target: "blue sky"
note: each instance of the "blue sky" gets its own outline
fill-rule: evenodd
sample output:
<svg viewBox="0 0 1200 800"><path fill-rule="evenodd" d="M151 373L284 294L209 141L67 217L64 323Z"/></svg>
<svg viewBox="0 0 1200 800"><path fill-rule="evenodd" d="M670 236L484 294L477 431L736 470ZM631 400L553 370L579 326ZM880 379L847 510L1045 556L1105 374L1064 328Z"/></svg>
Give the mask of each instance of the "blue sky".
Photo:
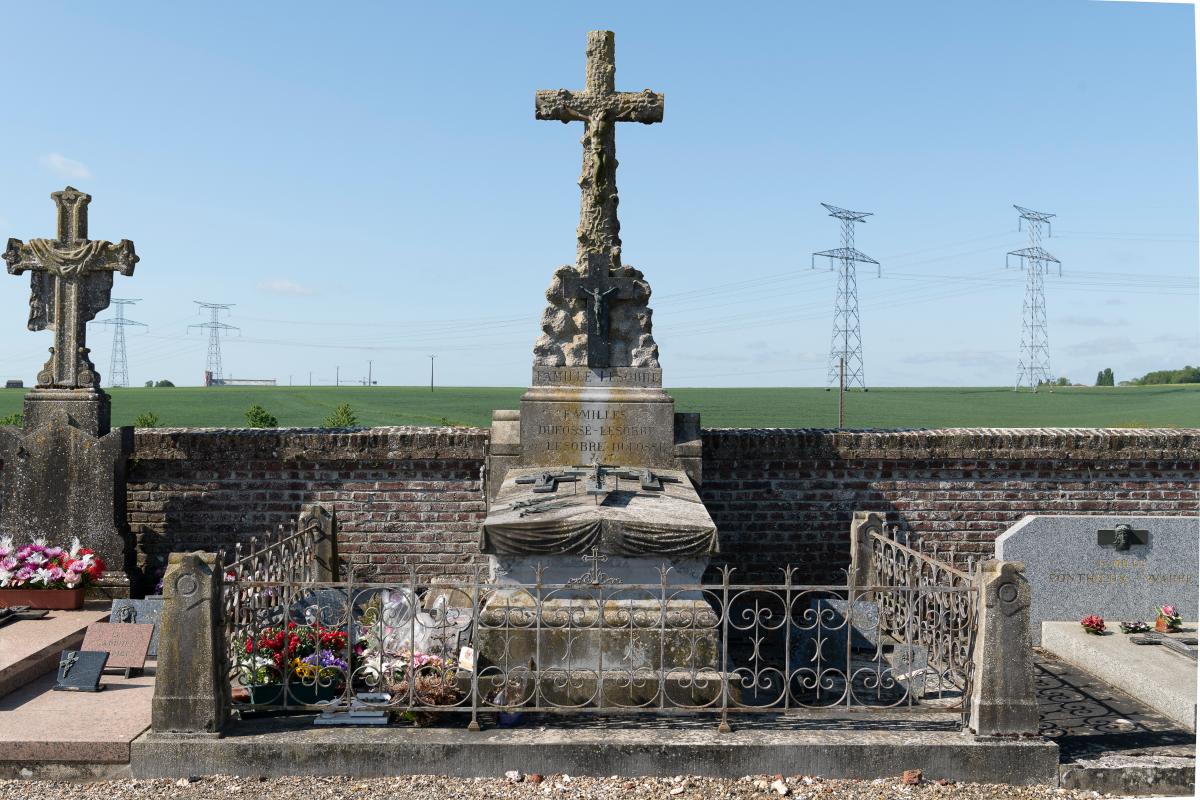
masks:
<svg viewBox="0 0 1200 800"><path fill-rule="evenodd" d="M1198 361L1196 95L1191 6L1047 0L988 2L673 4L609 1L602 4L12 3L5 12L6 123L0 136L0 237L53 235L51 192L69 183L92 194L91 236L134 240L142 260L133 279L118 276L115 297L142 298L128 313L150 329L128 335L130 379L200 383L207 351L193 300L236 304L224 321L242 328L223 348L226 375L320 384L365 376L369 359L383 384L421 384L436 352L439 384L526 385L545 290L555 267L574 260L581 126L534 121L534 90L582 87L586 30L616 30L618 89L665 92L665 124L618 126L624 260L644 270L654 289L655 327L667 385L824 385L835 286L833 272L810 270L810 252L838 247L838 228L819 202L875 213L858 231L857 246L883 264L858 276L868 385L1005 385L1016 376L1024 275L1004 268L1005 252L1025 245L1012 203L1058 214L1048 248L1062 260L1064 276L1046 279L1052 369L1080 382L1111 366L1119 379ZM28 280L0 274L0 376L33 379L52 334L26 332ZM111 332L92 325L93 358L107 381Z"/></svg>

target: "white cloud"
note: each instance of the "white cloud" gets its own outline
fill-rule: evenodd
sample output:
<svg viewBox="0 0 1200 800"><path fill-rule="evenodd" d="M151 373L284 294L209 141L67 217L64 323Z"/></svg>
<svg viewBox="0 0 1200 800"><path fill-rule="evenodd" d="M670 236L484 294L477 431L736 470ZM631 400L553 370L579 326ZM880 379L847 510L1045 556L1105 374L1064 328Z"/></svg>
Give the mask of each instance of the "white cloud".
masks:
<svg viewBox="0 0 1200 800"><path fill-rule="evenodd" d="M51 153L39 158L41 164L49 168L62 177L69 178L83 179L90 178L92 174L88 167L80 162L57 153Z"/></svg>
<svg viewBox="0 0 1200 800"><path fill-rule="evenodd" d="M284 279L274 279L272 280L262 281L258 283L258 288L275 294L305 296L313 294L312 288Z"/></svg>

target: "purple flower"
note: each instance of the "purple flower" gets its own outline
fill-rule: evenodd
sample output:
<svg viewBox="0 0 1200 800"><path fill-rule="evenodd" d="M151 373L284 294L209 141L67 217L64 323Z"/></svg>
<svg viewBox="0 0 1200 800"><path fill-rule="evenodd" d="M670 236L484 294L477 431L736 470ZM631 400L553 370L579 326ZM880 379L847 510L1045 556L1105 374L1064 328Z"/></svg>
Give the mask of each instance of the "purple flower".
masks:
<svg viewBox="0 0 1200 800"><path fill-rule="evenodd" d="M34 569L28 566L23 566L15 573L15 579L20 582L28 581L34 574Z"/></svg>
<svg viewBox="0 0 1200 800"><path fill-rule="evenodd" d="M7 571L14 571L18 568L18 563L17 559L9 555L8 557L0 558L0 570Z"/></svg>
<svg viewBox="0 0 1200 800"><path fill-rule="evenodd" d="M68 571L63 577L64 582L70 587L73 587L81 581L82 577L80 573Z"/></svg>
<svg viewBox="0 0 1200 800"><path fill-rule="evenodd" d="M72 562L68 569L70 572L78 574L81 573L86 572L88 568L88 563L81 559L75 560L77 561Z"/></svg>
<svg viewBox="0 0 1200 800"><path fill-rule="evenodd" d="M64 572L59 566L52 566L47 570L49 579L52 582L56 582L62 580L64 577Z"/></svg>
<svg viewBox="0 0 1200 800"><path fill-rule="evenodd" d="M45 556L51 559L55 559L59 557L65 551L60 547L49 547L44 550Z"/></svg>

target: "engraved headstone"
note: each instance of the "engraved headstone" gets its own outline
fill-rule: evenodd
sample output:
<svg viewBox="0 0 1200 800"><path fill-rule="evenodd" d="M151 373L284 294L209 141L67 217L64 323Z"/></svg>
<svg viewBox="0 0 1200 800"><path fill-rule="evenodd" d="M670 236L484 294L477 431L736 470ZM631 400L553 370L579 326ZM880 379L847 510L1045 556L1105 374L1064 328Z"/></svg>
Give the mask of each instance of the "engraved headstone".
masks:
<svg viewBox="0 0 1200 800"><path fill-rule="evenodd" d="M158 623L162 612L164 598L160 596L137 599L121 598L113 601L109 623L153 624L154 628L149 647L148 656L156 659L159 633Z"/></svg>
<svg viewBox="0 0 1200 800"><path fill-rule="evenodd" d="M109 652L108 667L125 670L127 678L134 671L140 672L144 667L150 644L155 628L153 624L94 623L86 629L82 646L83 650L101 650Z"/></svg>
<svg viewBox="0 0 1200 800"><path fill-rule="evenodd" d="M52 688L57 691L76 691L95 692L103 690L104 686L100 684L100 679L107 662L109 654L104 651L66 650L61 653L58 667L56 685Z"/></svg>
<svg viewBox="0 0 1200 800"><path fill-rule="evenodd" d="M51 195L57 207L56 238L9 239L2 256L11 275L31 274L29 329L54 331L50 357L37 376L37 386L25 395L23 428L0 427L0 461L4 462L0 528L20 536L65 544L78 534L109 566L103 582L115 595L129 591L124 561L128 534L124 518L125 464L132 445L132 428L110 431L110 405L86 345L86 324L109 305L114 272L131 276L138 259L131 241L113 242L88 239L88 195L71 187Z"/></svg>
<svg viewBox="0 0 1200 800"><path fill-rule="evenodd" d="M1197 565L1200 554L1200 520L1194 517L1027 516L1000 536L995 543L997 559L1023 562L1032 593L1030 613L1031 632L1034 644L1040 644L1042 621L1077 621L1090 614L1102 615L1114 630L1121 620L1142 620L1153 623L1156 607L1166 604L1176 605L1185 620L1197 620Z"/></svg>

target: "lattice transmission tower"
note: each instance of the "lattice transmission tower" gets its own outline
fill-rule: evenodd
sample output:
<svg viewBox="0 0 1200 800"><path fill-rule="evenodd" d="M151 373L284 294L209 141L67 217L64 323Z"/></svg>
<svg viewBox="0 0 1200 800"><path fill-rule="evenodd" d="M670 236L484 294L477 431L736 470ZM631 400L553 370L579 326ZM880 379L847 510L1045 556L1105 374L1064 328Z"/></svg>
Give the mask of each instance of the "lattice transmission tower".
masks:
<svg viewBox="0 0 1200 800"><path fill-rule="evenodd" d="M1019 258L1027 277L1022 316L1022 334L1020 356L1014 392L1026 383L1034 393L1042 382L1052 385L1053 379L1050 369L1048 338L1044 288L1044 277L1049 264L1057 265L1060 278L1062 274L1061 262L1041 246L1043 224L1047 225L1047 237L1051 233L1050 220L1056 215L1037 211L1014 205L1019 214L1019 231L1023 225L1028 229L1029 246L1006 254L1006 269L1013 255Z"/></svg>
<svg viewBox="0 0 1200 800"><path fill-rule="evenodd" d="M110 362L110 387L127 387L129 383L125 332L125 328L132 326L149 327L144 323L125 318L125 306L135 304L140 299L118 299L114 298L110 301L115 308L113 318L98 321L97 324L113 326L113 341Z"/></svg>
<svg viewBox="0 0 1200 800"><path fill-rule="evenodd" d="M221 331L240 331L240 328L219 321L220 312L229 310L234 304L219 304L194 301L200 308L200 314L205 309L209 310L211 317L207 323L190 325L187 329L196 328L208 330L209 334L206 370L215 382L223 378L220 339Z"/></svg>
<svg viewBox="0 0 1200 800"><path fill-rule="evenodd" d="M877 265L877 274L881 272L879 263L855 248L855 224L866 220L873 213L850 211L822 202L831 216L841 220L842 244L841 248L813 253L811 265L815 268L815 257L826 257L830 259L830 271L837 263L839 274L829 361L828 382L831 387L838 383L841 369L844 364L844 384L847 389L856 385L866 391L862 353L862 345L856 281L856 262Z"/></svg>

